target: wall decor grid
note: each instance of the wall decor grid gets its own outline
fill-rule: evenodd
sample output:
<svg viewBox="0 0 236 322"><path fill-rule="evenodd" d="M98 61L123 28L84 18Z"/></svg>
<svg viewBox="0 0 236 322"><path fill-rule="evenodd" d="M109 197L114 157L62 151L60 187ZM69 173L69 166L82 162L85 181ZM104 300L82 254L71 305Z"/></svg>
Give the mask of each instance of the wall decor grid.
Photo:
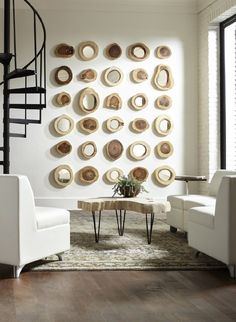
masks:
<svg viewBox="0 0 236 322"><path fill-rule="evenodd" d="M62 87L73 81L78 83L78 110L76 119L64 114L57 117L54 126L58 134L65 136L65 141L58 141L57 150L60 155L68 155L72 150L72 145L69 149L69 134L72 135L72 127L77 132L87 136L87 142L78 136L78 146L73 146L74 150L83 154L83 163L78 162L78 179L74 182L85 184L95 183L102 175L107 179L102 182L109 184L116 181L115 174L124 174L123 170L119 165L119 158L128 158L133 164L130 171L131 175L139 176L147 180L151 180L151 173L156 178L156 182L161 186L166 186L173 182L175 175L174 169L168 165L163 165L162 159L170 157L173 153L173 147L170 141L163 141L161 136L168 136L173 128L173 121L168 115L164 115L161 110L169 109L172 105L172 98L168 91L174 86L174 77L167 60L173 53L169 46L161 45L150 49L146 44L139 42L124 48L117 43L113 43L102 49L93 41L84 41L78 45L78 53L81 63L78 70L74 70L63 64L56 69L55 80L62 90L57 94L56 101L59 106L70 105L77 95L73 97L67 88ZM67 61L74 56L76 47L61 43L55 48L55 55ZM88 162L92 158L97 157L102 154L99 160L104 157L111 162L111 167L107 166L107 171L101 171L91 165L83 167L84 162ZM122 55L126 52L127 60L133 60L134 68L127 70L120 65L107 67L107 61L119 59ZM129 145L113 137L117 130L122 131L124 127L137 135ZM129 99L124 99L118 90L127 74L128 81L133 85L133 92L130 91ZM151 74L139 65L142 61L150 58L151 54L154 54L156 63ZM152 93L156 94L155 100L149 100L149 94L144 91L140 93L138 89L143 81L149 82ZM69 130L61 131L57 128L57 121L66 116L72 125ZM137 141L145 130L149 135L158 137L157 144L149 146L148 140ZM104 145L98 144L94 135L91 141L89 136L98 130L102 132L104 137L108 136ZM93 61L101 54L105 60L103 71L98 71ZM147 112L146 108L155 110L156 106L159 110L153 119L146 119ZM156 159L152 167L145 168L145 159L151 156ZM100 95L98 88L99 83L103 84L108 95ZM133 119L127 119L125 109L133 109ZM91 145L95 149L91 156L85 154L85 148L89 150ZM165 180L160 175L163 171L170 173L169 179ZM139 155L138 146L145 148L145 154ZM166 129L161 129L161 123L162 119L167 122ZM104 106L111 110L110 118L105 111ZM104 113L103 122L97 120L95 116L99 115L99 120ZM121 117L114 115L122 108ZM110 90L112 86L116 86L116 94ZM67 149L69 152L60 152L58 148ZM114 122L119 122L118 128L112 126ZM83 82L91 83L89 87L84 86ZM92 118L85 115L90 113L94 113ZM161 95L163 91L167 91L167 95ZM102 124L107 125L105 129ZM76 79L73 75L78 75ZM66 166L67 170L71 168Z"/></svg>

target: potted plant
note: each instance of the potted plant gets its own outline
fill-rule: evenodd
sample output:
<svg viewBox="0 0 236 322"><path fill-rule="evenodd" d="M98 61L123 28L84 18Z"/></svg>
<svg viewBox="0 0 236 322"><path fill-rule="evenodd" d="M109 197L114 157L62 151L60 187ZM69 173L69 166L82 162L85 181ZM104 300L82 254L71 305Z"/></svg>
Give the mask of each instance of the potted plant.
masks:
<svg viewBox="0 0 236 322"><path fill-rule="evenodd" d="M117 194L127 198L128 197L134 197L138 195L139 193L143 192L147 192L142 184L142 182L136 180L129 175L127 176L121 176L118 180L118 181L113 187L114 192L113 196L115 196Z"/></svg>

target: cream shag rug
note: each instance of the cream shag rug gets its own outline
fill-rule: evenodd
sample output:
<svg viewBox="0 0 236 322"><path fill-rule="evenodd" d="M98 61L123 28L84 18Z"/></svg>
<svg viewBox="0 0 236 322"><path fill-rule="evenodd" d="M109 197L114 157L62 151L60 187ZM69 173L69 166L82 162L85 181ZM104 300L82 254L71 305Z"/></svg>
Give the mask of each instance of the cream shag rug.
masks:
<svg viewBox="0 0 236 322"><path fill-rule="evenodd" d="M225 268L225 265L218 261L203 254L196 258L194 250L188 246L187 241L182 232L178 232L175 234L169 232L169 226L165 223L165 219L156 217L154 222L152 238L152 243L147 245L145 215L129 212L126 216L125 231L123 237L118 235L116 219L114 211L107 212L102 213L100 239L99 244L95 243L92 217L91 213L85 212L71 213L71 249L63 254L63 262L57 261L56 255L46 260L33 263L27 268L35 271L54 270L61 270L65 271L74 270L175 270L200 270Z"/></svg>

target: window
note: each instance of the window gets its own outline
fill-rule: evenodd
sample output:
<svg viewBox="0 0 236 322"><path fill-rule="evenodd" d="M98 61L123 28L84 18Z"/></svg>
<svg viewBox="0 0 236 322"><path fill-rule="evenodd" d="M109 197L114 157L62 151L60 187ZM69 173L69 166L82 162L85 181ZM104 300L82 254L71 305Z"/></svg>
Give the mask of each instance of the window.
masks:
<svg viewBox="0 0 236 322"><path fill-rule="evenodd" d="M220 78L221 100L220 117L221 121L221 169L229 169L236 170L236 14L220 24Z"/></svg>

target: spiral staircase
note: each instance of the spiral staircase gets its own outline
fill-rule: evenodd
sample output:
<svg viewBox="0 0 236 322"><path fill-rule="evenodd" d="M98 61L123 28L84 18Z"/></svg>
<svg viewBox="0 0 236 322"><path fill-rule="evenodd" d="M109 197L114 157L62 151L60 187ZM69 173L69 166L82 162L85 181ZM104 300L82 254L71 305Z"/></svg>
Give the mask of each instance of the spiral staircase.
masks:
<svg viewBox="0 0 236 322"><path fill-rule="evenodd" d="M4 53L0 53L0 62L3 66L3 80L0 85L3 85L3 145L0 149L3 153L3 157L0 163L3 167L3 173L10 173L10 138L26 138L27 134L27 125L31 124L40 124L42 119L42 111L46 106L46 32L44 24L40 16L34 7L26 0L20 0L28 10L32 18L33 28L32 26L33 34L32 59L25 65L21 66L17 59L17 51L18 47L17 38L17 28L16 5L15 0L4 0ZM11 128L15 123L23 127L21 133L12 130ZM13 116L17 110L23 110L23 117L17 119ZM33 119L28 117L29 111L37 111L38 117ZM20 94L23 96L21 103L12 103L12 100L16 101ZM16 79L18 79L17 84L22 84L15 87L10 85ZM26 52L27 57L32 53Z"/></svg>

